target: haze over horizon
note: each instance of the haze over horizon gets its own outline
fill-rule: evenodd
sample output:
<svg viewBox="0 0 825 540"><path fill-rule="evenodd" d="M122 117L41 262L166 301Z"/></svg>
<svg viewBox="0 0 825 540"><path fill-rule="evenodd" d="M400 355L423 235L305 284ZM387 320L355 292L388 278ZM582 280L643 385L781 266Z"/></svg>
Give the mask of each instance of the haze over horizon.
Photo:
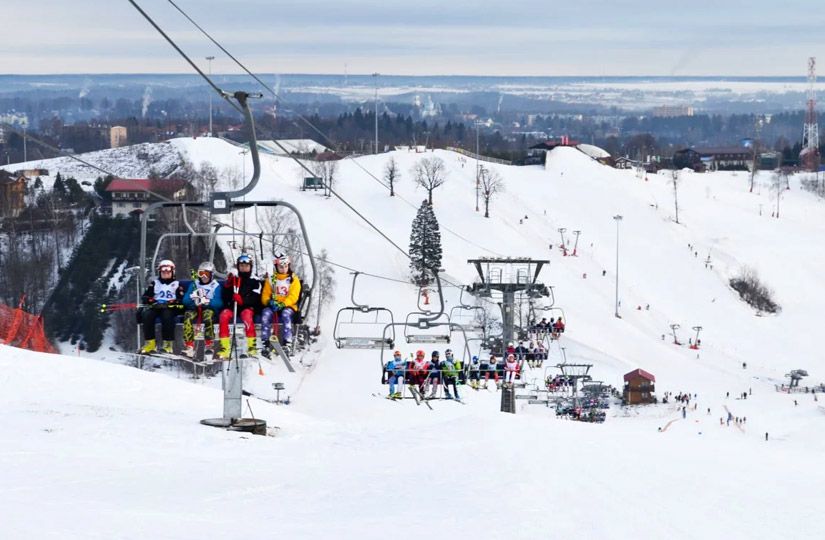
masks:
<svg viewBox="0 0 825 540"><path fill-rule="evenodd" d="M810 1L790 0L781 5L763 0L724 3L696 0L688 12L675 6L652 10L644 0L597 0L548 6L534 0L506 6L489 0L458 0L446 6L434 0L421 0L413 6L394 0L368 6L353 0L273 3L262 0L246 0L243 11L218 0L178 0L178 5L255 72L301 74L363 74L501 76L804 76L808 56L825 56L825 46L816 36L825 23L825 11L810 12ZM189 73L188 66L127 1L108 3L106 11L91 3L45 0L34 6L22 0L6 0L6 16L20 28L37 28L31 39L6 41L0 48L0 74L146 74ZM144 0L140 4L204 70L208 66L205 57L214 54L213 73L237 73L233 63L188 23L166 0Z"/></svg>

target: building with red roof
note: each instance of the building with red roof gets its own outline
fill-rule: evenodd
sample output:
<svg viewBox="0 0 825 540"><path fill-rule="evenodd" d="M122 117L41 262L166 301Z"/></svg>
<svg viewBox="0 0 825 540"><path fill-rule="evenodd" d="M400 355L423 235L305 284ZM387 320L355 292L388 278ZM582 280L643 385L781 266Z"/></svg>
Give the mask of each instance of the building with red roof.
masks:
<svg viewBox="0 0 825 540"><path fill-rule="evenodd" d="M111 193L112 205L112 217L124 217L145 211L151 203L167 200L180 200L186 195L187 182L181 179L130 179L114 178L106 188L106 192Z"/></svg>
<svg viewBox="0 0 825 540"><path fill-rule="evenodd" d="M641 369L636 369L624 375L624 382L623 399L624 403L629 405L638 404L656 403L657 401L654 395L655 389L655 378L652 374Z"/></svg>

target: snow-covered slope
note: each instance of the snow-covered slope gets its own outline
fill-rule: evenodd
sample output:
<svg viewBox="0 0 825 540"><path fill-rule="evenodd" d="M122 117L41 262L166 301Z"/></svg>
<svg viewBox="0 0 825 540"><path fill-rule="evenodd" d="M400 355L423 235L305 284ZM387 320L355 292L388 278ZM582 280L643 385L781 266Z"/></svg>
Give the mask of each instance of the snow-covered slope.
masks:
<svg viewBox="0 0 825 540"><path fill-rule="evenodd" d="M823 410L813 396L778 394L773 387L791 368L806 368L813 383L825 379L825 366L814 337L825 292L816 278L825 247L818 241L825 226L824 206L795 185L783 195L781 220L769 217L775 201L766 185L749 194L744 173L681 174L679 224L674 223L670 175L650 175L648 180L600 165L577 150L561 148L549 153L547 168L494 166L504 177L507 191L494 201L490 220L475 213L474 165L455 153L436 151L449 167L448 183L435 192L435 210L442 227L446 274L466 284L475 276L466 259L496 254L551 259L541 281L553 285L569 324L562 342L570 362L591 361L595 378L620 387L622 374L639 366L657 375L657 390L698 394L684 421L676 404L610 411L605 425L586 425L557 420L549 410L520 403L516 416L499 414L497 393L465 391L466 405L438 401L431 410L371 396L381 389L378 353L338 350L331 345L333 308L323 317L320 347L311 369L288 378L281 368L267 366L268 376L287 380L294 404L279 408L252 399L255 415L283 428L276 438L251 438L200 427L196 420L221 414L219 390L109 364L0 349L1 402L7 412L2 466L9 478L0 503L0 530L27 537L87 537L90 530L101 536L195 538L216 536L353 537L581 537L770 538L794 530L794 536L817 536L823 474L818 464L825 446ZM402 280L407 274L407 260L340 203L297 188L301 170L288 158L263 156L262 181L248 199L285 198L302 209L315 250L326 249L335 263ZM423 154L396 152L341 162L336 189L402 247L408 244L410 223L425 192L414 189L409 170ZM779 316L757 317L726 284L745 265L755 268L784 308ZM358 290L359 301L391 307L399 319L416 307L417 289L400 283L363 277ZM206 160L220 168L240 166L237 148L216 139L176 139L169 143L197 165ZM380 178L388 157L395 157L404 176L394 199L361 166ZM621 320L614 317L615 214L624 215L619 231ZM669 324L681 323L680 338L686 343L691 326L703 326L701 351L672 345ZM562 257L557 247L560 227L582 231L577 257ZM349 276L339 269L336 306L349 298ZM728 411L748 422L719 425ZM560 360L560 350L553 349L550 364ZM51 520L31 520L34 510ZM448 309L459 298L451 288Z"/></svg>

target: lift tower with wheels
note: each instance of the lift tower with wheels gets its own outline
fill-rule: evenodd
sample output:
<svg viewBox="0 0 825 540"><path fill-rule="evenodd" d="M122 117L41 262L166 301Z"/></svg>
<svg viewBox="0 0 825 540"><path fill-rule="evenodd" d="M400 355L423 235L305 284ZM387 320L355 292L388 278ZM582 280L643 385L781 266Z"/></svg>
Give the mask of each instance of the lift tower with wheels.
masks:
<svg viewBox="0 0 825 540"><path fill-rule="evenodd" d="M546 285L537 281L542 267L550 261L525 258L480 258L467 261L475 266L481 281L475 283L468 289L471 293L483 296L490 296L493 291L501 292L503 298L500 304L502 315L503 332L502 339L504 344L510 341L514 341L515 335L514 325L515 305L515 297L517 292L523 292L530 298L550 297L550 291Z"/></svg>

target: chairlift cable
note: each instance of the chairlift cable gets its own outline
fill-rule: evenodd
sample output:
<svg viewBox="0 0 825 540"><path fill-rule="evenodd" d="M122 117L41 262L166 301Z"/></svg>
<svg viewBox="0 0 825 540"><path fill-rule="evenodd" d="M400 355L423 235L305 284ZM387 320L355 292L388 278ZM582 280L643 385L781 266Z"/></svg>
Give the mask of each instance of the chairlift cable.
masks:
<svg viewBox="0 0 825 540"><path fill-rule="evenodd" d="M214 38L202 27L196 22L181 8L172 0L166 0L207 38L238 65L242 69L282 104L288 103L283 98L253 73L239 60ZM336 145L334 141L319 128L308 119L300 113L294 112L295 116L302 121L320 136L328 144L335 150ZM346 157L370 177L380 184L384 188L389 189L388 185L376 176L359 162L351 155ZM476 243L468 239L446 227L441 227L446 231L460 239L493 255L502 256L502 255ZM273 140L276 146L287 155L292 157L301 167L309 173L314 175L314 172L310 170L301 162L287 151L277 140ZM414 204L400 195L395 195L413 209L417 208ZM342 198L330 188L327 189L347 205L346 201ZM401 248L396 245L395 247L403 252ZM197 71L203 76L202 71ZM354 208L350 207L354 212Z"/></svg>
<svg viewBox="0 0 825 540"><path fill-rule="evenodd" d="M183 51L138 4L135 0L128 0L135 8L166 40L191 66L218 94L222 98L228 102L237 112L242 113L242 109L230 99L230 94L221 89L216 85L212 81Z"/></svg>

